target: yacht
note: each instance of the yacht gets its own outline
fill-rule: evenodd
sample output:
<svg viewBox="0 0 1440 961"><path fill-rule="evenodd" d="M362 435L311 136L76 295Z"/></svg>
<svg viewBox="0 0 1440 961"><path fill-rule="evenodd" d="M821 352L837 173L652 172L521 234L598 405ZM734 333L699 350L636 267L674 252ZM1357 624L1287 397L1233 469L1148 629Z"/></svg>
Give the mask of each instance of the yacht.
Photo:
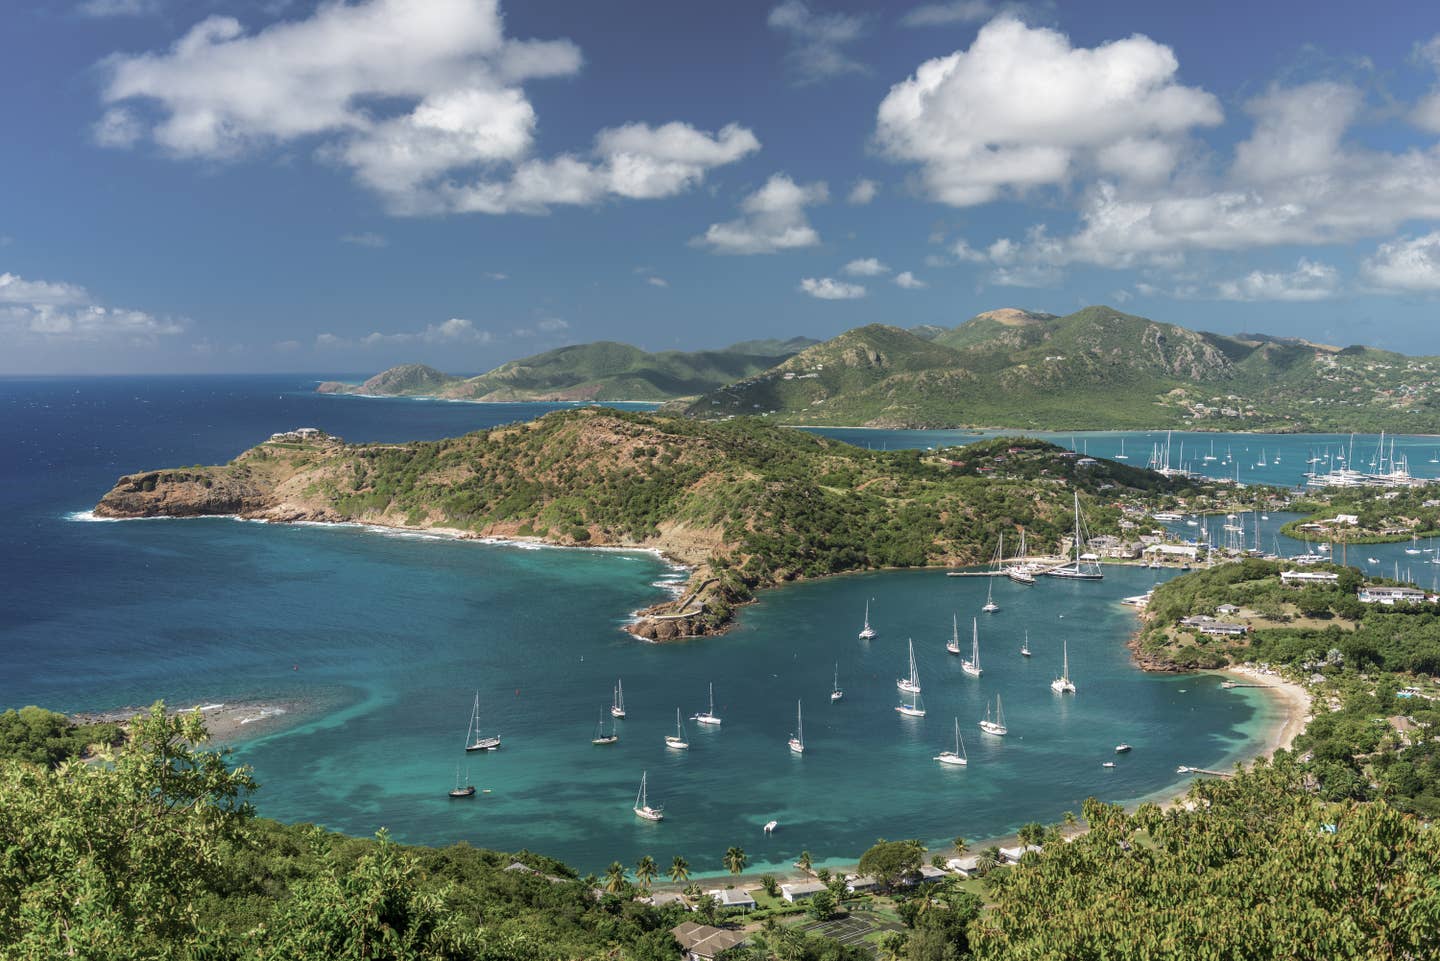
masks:
<svg viewBox="0 0 1440 961"><path fill-rule="evenodd" d="M968 765L968 761L961 736L957 717L955 721L955 750L942 752L933 758L942 764L960 766Z"/></svg>
<svg viewBox="0 0 1440 961"><path fill-rule="evenodd" d="M1001 736L1008 734L1008 728L1004 722L1003 710L999 693L997 694L993 719L989 705L987 703L986 718L978 723L983 732L994 735Z"/></svg>

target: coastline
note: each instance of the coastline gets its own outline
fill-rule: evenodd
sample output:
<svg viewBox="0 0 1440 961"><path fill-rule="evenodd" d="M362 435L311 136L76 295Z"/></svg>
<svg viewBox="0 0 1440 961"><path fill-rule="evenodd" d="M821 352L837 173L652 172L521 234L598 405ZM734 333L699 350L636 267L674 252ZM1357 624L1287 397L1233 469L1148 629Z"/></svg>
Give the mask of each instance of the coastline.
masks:
<svg viewBox="0 0 1440 961"><path fill-rule="evenodd" d="M1261 758L1270 758L1279 750L1290 750L1313 716L1313 697L1305 687L1274 672L1249 664L1229 666L1213 673L1226 675L1243 683L1254 683L1283 706L1283 716L1272 726L1259 750L1252 753L1247 752L1240 760L1245 763Z"/></svg>
<svg viewBox="0 0 1440 961"><path fill-rule="evenodd" d="M271 700L249 699L229 701L202 702L183 707L166 704L166 714L172 716L198 710L203 717L212 742L225 745L276 733L307 718L316 706L312 703L292 698ZM132 706L101 711L77 711L68 715L71 721L78 724L105 723L128 724L134 717L148 713L149 707Z"/></svg>

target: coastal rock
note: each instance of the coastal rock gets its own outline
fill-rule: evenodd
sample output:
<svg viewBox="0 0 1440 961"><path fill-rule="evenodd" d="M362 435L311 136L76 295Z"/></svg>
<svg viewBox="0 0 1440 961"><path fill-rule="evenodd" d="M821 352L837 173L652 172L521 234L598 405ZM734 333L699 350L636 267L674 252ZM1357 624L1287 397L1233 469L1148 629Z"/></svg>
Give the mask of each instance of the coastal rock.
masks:
<svg viewBox="0 0 1440 961"><path fill-rule="evenodd" d="M178 517L213 515L247 515L273 507L273 494L244 472L210 468L150 471L122 476L94 508L95 516L109 518L130 518L163 516Z"/></svg>

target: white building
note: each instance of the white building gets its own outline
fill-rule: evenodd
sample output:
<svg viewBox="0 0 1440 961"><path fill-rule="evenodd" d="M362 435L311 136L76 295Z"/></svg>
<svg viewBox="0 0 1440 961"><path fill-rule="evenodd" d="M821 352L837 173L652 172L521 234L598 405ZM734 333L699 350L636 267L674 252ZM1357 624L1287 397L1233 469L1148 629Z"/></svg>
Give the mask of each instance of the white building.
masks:
<svg viewBox="0 0 1440 961"><path fill-rule="evenodd" d="M757 908L757 901L746 891L733 888L710 890L707 893L718 901L722 908L737 908L748 911Z"/></svg>
<svg viewBox="0 0 1440 961"><path fill-rule="evenodd" d="M1338 582L1339 574L1332 572L1302 571L1288 570L1280 573L1281 580L1285 585L1333 584Z"/></svg>
<svg viewBox="0 0 1440 961"><path fill-rule="evenodd" d="M817 881L805 881L784 884L780 887L782 898L788 902L793 903L810 898L822 891L828 890L824 883Z"/></svg>
<svg viewBox="0 0 1440 961"><path fill-rule="evenodd" d="M1358 600L1363 603L1372 604L1377 603L1387 605L1393 605L1397 603L1424 603L1431 600L1425 591L1416 588L1372 586L1373 587L1362 587L1357 594Z"/></svg>

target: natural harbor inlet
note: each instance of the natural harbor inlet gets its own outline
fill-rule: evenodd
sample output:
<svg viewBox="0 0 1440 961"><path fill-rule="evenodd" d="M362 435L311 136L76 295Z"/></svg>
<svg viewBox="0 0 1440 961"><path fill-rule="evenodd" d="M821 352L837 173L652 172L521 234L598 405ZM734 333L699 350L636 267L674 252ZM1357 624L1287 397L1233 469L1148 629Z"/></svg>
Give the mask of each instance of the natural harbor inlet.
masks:
<svg viewBox="0 0 1440 961"><path fill-rule="evenodd" d="M491 0L212 0L21 0L0 31L0 77L14 93L0 167L0 445L0 961L1192 961L1418 961L1436 956L1440 926L1440 339L1432 322L1440 281L1440 28L1428 10L1209 5L790 0L729 4L517 4Z"/></svg>

